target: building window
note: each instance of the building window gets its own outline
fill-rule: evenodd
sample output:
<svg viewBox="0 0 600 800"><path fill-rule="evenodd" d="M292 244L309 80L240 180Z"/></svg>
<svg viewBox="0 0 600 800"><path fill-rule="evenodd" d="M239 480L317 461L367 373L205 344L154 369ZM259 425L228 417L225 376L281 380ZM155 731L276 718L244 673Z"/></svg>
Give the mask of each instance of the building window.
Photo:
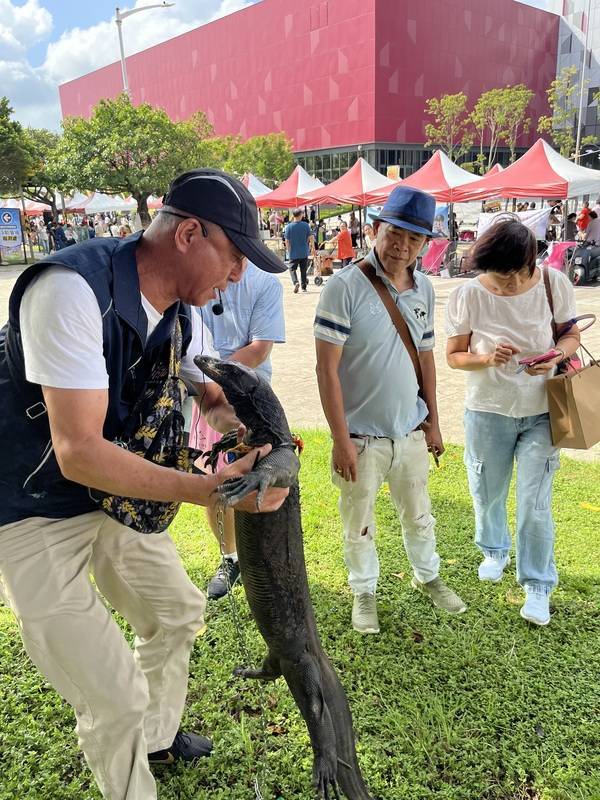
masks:
<svg viewBox="0 0 600 800"><path fill-rule="evenodd" d="M570 54L572 50L572 34L570 34L564 38L561 45L561 54Z"/></svg>

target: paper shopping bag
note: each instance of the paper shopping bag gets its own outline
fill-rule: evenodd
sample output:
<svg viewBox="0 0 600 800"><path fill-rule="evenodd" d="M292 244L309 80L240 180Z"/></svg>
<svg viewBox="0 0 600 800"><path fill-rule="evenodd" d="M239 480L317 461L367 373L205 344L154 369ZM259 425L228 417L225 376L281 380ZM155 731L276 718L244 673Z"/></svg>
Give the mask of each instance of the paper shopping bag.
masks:
<svg viewBox="0 0 600 800"><path fill-rule="evenodd" d="M588 449L600 441L600 362L593 362L577 372L555 376L547 381L547 391L553 445L561 448Z"/></svg>

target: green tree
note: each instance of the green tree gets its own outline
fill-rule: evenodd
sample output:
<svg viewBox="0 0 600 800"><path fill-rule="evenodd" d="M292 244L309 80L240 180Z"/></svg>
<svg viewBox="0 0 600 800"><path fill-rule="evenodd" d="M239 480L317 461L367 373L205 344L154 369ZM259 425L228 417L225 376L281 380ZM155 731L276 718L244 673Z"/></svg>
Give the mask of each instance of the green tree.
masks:
<svg viewBox="0 0 600 800"><path fill-rule="evenodd" d="M125 93L113 100L101 100L94 109L90 119L70 118L63 122L63 135L50 160L52 169L65 176L65 180L76 189L129 194L136 200L141 221L145 227L150 220L146 201L150 194L164 194L171 180L178 174L198 165L198 136L189 122L176 123L171 121L164 111L145 104L134 106Z"/></svg>
<svg viewBox="0 0 600 800"><path fill-rule="evenodd" d="M1 97L0 102L0 193L20 193L23 182L32 162L32 155L27 137L20 123L11 118L14 112L7 97Z"/></svg>
<svg viewBox="0 0 600 800"><path fill-rule="evenodd" d="M226 165L232 157L235 150L240 145L240 139L236 136L229 135L225 136L214 136L210 138L203 139L198 142L198 165L204 167L225 170Z"/></svg>
<svg viewBox="0 0 600 800"><path fill-rule="evenodd" d="M225 170L241 176L246 172L252 172L265 181L280 182L286 179L293 170L295 165L292 142L284 133L272 133L267 135L256 136L236 144L224 164Z"/></svg>
<svg viewBox="0 0 600 800"><path fill-rule="evenodd" d="M580 85L578 79L578 70L576 66L569 66L562 69L560 73L547 90L548 102L552 110L552 115L539 117L537 130L541 133L549 133L560 153L569 159L575 151L577 132L577 122ZM581 145L594 143L596 140L594 136L582 137ZM585 81L584 86L585 91L589 82Z"/></svg>
<svg viewBox="0 0 600 800"><path fill-rule="evenodd" d="M469 116L467 112L467 97L463 92L451 95L445 94L439 98L431 98L426 101L426 113L434 120L425 126L425 133L427 137L425 147L438 147L443 150L450 159L455 161L470 150L473 142L473 138L469 123Z"/></svg>
<svg viewBox="0 0 600 800"><path fill-rule="evenodd" d="M192 115L187 121L191 126L200 140L203 140L216 137L214 127L204 112L199 110Z"/></svg>
<svg viewBox="0 0 600 800"><path fill-rule="evenodd" d="M517 143L520 137L529 132L532 120L527 115L527 111L535 93L523 84L508 86L503 90L504 123L499 135L501 140L510 148L510 162L515 161Z"/></svg>
<svg viewBox="0 0 600 800"><path fill-rule="evenodd" d="M497 149L502 140L502 136L507 123L507 101L508 95L506 89L500 88L495 88L483 93L476 102L470 117L471 121L479 140L479 153L477 159L479 166L480 174L484 173L488 166L493 165L497 154ZM488 149L487 159L484 151L486 145Z"/></svg>
<svg viewBox="0 0 600 800"><path fill-rule="evenodd" d="M26 128L25 135L31 155L31 162L23 183L23 192L26 197L37 202L47 203L51 206L53 215L57 214L57 191L64 192L72 188L63 169L58 169L56 161L53 156L60 142L60 134L44 129Z"/></svg>

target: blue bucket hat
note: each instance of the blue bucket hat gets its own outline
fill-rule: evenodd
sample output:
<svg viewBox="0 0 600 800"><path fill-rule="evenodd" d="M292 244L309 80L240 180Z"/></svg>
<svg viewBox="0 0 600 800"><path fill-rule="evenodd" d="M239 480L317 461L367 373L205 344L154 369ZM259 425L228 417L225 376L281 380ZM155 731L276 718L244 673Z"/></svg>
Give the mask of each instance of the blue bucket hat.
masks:
<svg viewBox="0 0 600 800"><path fill-rule="evenodd" d="M390 194L384 206L378 216L374 217L374 221L386 222L396 227L403 228L429 237L433 236L433 224L435 215L436 203L434 197L427 193L411 187L401 185L395 188Z"/></svg>

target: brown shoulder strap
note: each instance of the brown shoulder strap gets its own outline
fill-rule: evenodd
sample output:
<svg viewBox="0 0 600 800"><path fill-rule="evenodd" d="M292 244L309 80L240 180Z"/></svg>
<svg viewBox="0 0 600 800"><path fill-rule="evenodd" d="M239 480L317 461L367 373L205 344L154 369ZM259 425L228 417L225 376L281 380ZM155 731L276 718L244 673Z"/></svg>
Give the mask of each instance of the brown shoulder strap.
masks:
<svg viewBox="0 0 600 800"><path fill-rule="evenodd" d="M552 315L552 330L555 344L558 339L556 323L554 317L554 308L552 292L550 282L548 267L542 265L541 270L543 278L547 301Z"/></svg>
<svg viewBox="0 0 600 800"><path fill-rule="evenodd" d="M369 280L382 301L411 359L417 379L419 387L419 394L423 397L423 377L418 352L411 335L406 322L402 314L385 284L377 274L373 266L366 261L357 265Z"/></svg>

